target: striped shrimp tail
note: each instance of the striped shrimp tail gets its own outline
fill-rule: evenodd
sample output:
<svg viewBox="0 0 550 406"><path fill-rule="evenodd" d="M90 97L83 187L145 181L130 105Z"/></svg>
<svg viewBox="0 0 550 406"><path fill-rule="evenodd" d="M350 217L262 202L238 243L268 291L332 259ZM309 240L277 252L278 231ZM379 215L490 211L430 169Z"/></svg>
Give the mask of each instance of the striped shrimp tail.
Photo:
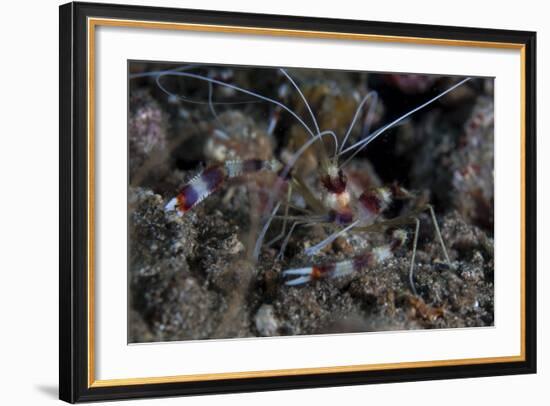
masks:
<svg viewBox="0 0 550 406"><path fill-rule="evenodd" d="M285 285L290 286L294 286L304 284L312 280L312 275L314 272L314 267L305 267L301 268L290 269L283 271L282 274L283 278L296 277L292 279L288 279L285 281Z"/></svg>
<svg viewBox="0 0 550 406"><path fill-rule="evenodd" d="M355 259L322 265L315 265L307 267L290 269L283 271L282 275L286 280L284 285L291 286L300 285L315 280L336 278L350 274L355 271L356 267L360 265ZM290 277L296 277L293 279Z"/></svg>
<svg viewBox="0 0 550 406"><path fill-rule="evenodd" d="M285 285L290 286L302 285L311 281L322 279L330 279L342 277L372 266L382 263L392 256L394 252L404 245L406 241L406 233L402 230L396 230L393 235L392 241L388 244L374 248L371 252L367 252L356 256L351 259L345 260L339 262L320 265L314 265L307 267L289 269L282 272L283 279L286 279Z"/></svg>
<svg viewBox="0 0 550 406"><path fill-rule="evenodd" d="M227 171L225 166L216 165L208 168L196 176L181 189L177 196L170 200L165 207L165 211L176 211L178 215L182 216L217 190L227 178Z"/></svg>
<svg viewBox="0 0 550 406"><path fill-rule="evenodd" d="M207 168L192 179L181 189L177 196L171 199L165 206L165 211L175 211L178 215L182 216L187 212L192 209L220 188L226 180L238 177L246 174L258 172L262 170L275 171L279 170L280 164L276 161L267 161L251 159L242 161L236 160L228 161L221 165L215 165Z"/></svg>

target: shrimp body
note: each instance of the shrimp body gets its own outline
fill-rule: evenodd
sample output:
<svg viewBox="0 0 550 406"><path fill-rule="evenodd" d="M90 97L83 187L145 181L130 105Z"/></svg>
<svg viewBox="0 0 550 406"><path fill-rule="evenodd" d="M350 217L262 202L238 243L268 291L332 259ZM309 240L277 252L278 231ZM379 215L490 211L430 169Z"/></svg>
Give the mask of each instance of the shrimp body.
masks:
<svg viewBox="0 0 550 406"><path fill-rule="evenodd" d="M346 225L361 217L363 225L371 222L389 206L395 197L410 196L406 190L395 185L391 187L381 187L364 191L357 197L353 196L352 192L348 186L347 178L342 169L339 169L336 164L331 164L328 168L325 174L320 178L325 190L323 202L329 214L328 219L329 221L339 225Z"/></svg>
<svg viewBox="0 0 550 406"><path fill-rule="evenodd" d="M271 170L277 177L268 194L267 214L252 253L252 258L257 261L269 228L275 218L282 219L282 230L269 244L282 240L278 258L282 258L287 244L296 226L310 226L316 224L323 226L342 226L322 241L305 249L304 254L311 256L315 255L338 238L355 229L394 226L414 222L416 226L412 252L410 278L412 292L416 293L413 282L413 273L419 225L419 220L413 215L387 220L379 219L395 199L406 199L412 197L407 191L395 185L366 190L355 196L343 169L348 163L371 143L418 111L433 103L471 79L466 78L372 132L370 128L375 114L378 97L376 91L369 91L359 103L346 133L341 138L333 130L321 128L309 103L298 85L282 67L277 70L286 78L287 85L298 94L313 125L308 125L303 117L283 102L228 82L229 78L212 74L204 75L188 72L193 67L183 67L175 70L150 72L145 75L154 77L158 85L168 96L175 96L185 101L197 102L170 92L160 82L161 77L170 76L198 80L208 84L209 90L208 103L211 112L219 122L212 99L213 85L232 93L239 93L271 105L272 115L266 126L268 135L274 137L280 114L286 113L309 138L285 161L284 167L279 161L252 159L235 161L231 160L209 167L188 182L165 206L165 211L173 211L182 216L216 191L228 180L247 174ZM406 240L405 233L400 233L398 238L386 245L341 262L290 269L283 272L283 276L296 275L296 279L286 282L287 285L298 285L312 280L342 276L382 262L391 256ZM318 178L322 186L321 199L299 175L292 172L298 161L309 148L315 148L322 170ZM351 145L346 146L356 122L360 121L364 109L366 114L360 138ZM432 207L428 204L423 208L430 211L434 228L447 262L450 263ZM294 204L292 198L297 194L305 203L304 207ZM334 148L333 155L324 140L332 136ZM220 130L216 135L224 141L228 140L226 133ZM285 200L281 200L283 188L287 191ZM286 227L288 221L294 221L287 233ZM285 91L278 96L286 100ZM288 210L299 211L296 215ZM279 213L281 207L285 212Z"/></svg>
<svg viewBox="0 0 550 406"><path fill-rule="evenodd" d="M323 202L329 213L329 221L342 225L348 224L353 221L354 215L351 205L351 195L347 187L347 179L342 170L335 165L330 165L327 170L327 173L321 177L321 181L325 189L325 193Z"/></svg>

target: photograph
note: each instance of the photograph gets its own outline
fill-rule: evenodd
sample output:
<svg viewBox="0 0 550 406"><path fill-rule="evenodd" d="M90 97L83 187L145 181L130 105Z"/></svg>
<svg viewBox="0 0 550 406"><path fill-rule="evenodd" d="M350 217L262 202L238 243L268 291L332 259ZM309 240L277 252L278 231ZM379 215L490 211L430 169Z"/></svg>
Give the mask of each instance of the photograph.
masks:
<svg viewBox="0 0 550 406"><path fill-rule="evenodd" d="M405 400L426 398L412 382L482 378L521 374L537 374L537 195L537 32L524 24L463 16L435 11L432 19L364 12L318 14L244 8L237 10L75 2L59 6L59 117L48 115L59 124L59 399L72 403L80 402L271 391L290 391L293 404L300 389L369 385L367 398L379 403L395 393L374 394L387 383L408 383ZM446 397L450 386L442 386L432 398Z"/></svg>
<svg viewBox="0 0 550 406"><path fill-rule="evenodd" d="M185 61L128 60L127 131L128 340L130 344L193 340L361 333L434 329L494 327L494 77L451 76L428 73L349 71L308 67L217 65Z"/></svg>

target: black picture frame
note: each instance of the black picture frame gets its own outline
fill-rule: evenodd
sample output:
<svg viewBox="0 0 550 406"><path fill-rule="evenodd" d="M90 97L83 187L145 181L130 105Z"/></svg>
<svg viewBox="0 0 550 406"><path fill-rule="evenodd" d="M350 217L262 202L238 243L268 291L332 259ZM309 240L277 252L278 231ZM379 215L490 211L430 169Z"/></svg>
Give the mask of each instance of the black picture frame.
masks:
<svg viewBox="0 0 550 406"><path fill-rule="evenodd" d="M60 6L60 116L60 297L60 348L60 399L72 403L76 402L136 398L258 391L443 379L536 373L536 87L536 36L534 32L331 19L150 7L84 3L70 3ZM352 372L346 372L181 382L139 384L95 387L89 382L88 321L88 222L87 211L90 198L87 187L88 144L86 140L88 120L87 93L87 21L89 17L266 28L423 38L517 44L522 47L525 59L524 70L525 191L524 202L525 251L524 262L525 275L524 286L524 359L512 362L406 368Z"/></svg>

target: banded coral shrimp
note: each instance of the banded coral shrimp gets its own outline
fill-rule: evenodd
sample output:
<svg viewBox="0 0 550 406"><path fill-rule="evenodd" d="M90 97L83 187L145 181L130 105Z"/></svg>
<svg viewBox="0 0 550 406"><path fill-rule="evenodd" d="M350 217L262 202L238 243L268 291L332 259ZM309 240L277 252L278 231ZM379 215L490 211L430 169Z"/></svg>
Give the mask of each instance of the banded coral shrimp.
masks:
<svg viewBox="0 0 550 406"><path fill-rule="evenodd" d="M414 282L414 268L419 226L419 213L428 211L446 264L450 262L432 206L427 204L406 214L389 219L383 217L393 200L414 199L413 194L397 184L369 189L355 193L351 190L344 168L371 143L408 118L470 80L466 78L371 132L370 128L376 111L378 94L374 91L364 92L358 100L352 119L345 133L338 134L332 129L321 128L315 113L301 87L285 69L278 69L279 75L284 81L277 96L269 97L249 88L239 86L211 72L197 73L197 66L184 66L178 69L149 72L143 74L155 79L157 85L170 97L191 103L201 103L210 109L215 123L219 123L219 115L215 108L232 103L265 103L272 106L271 116L264 131L271 136L277 126L278 115L285 114L309 137L292 151L272 159L228 159L207 167L184 185L175 196L167 199L165 209L183 216L228 183L245 175L262 172L276 175L267 197L262 224L258 231L252 254L253 260L258 260L264 248L279 244L278 258L282 259L288 244L297 228L322 227L329 235L316 244L305 248L304 253L311 257L316 256L338 238L351 233L379 232L388 228L396 230L389 243L356 255L349 259L327 264L286 269L282 274L288 285L300 285L316 279L337 277L350 274L384 261L405 244L407 237L401 228L409 224L414 225L409 276L411 290L417 294ZM167 77L198 81L207 84L208 96L206 100L194 100L170 90L162 83ZM316 182L308 181L294 168L312 150L319 162ZM247 96L248 100L237 102L219 102L213 95L218 87ZM304 111L300 114L285 101L290 93L299 100ZM282 223L280 232L265 241L275 221ZM221 128L216 128L215 136L225 141L232 137ZM356 127L361 126L359 137L351 143L352 133Z"/></svg>

